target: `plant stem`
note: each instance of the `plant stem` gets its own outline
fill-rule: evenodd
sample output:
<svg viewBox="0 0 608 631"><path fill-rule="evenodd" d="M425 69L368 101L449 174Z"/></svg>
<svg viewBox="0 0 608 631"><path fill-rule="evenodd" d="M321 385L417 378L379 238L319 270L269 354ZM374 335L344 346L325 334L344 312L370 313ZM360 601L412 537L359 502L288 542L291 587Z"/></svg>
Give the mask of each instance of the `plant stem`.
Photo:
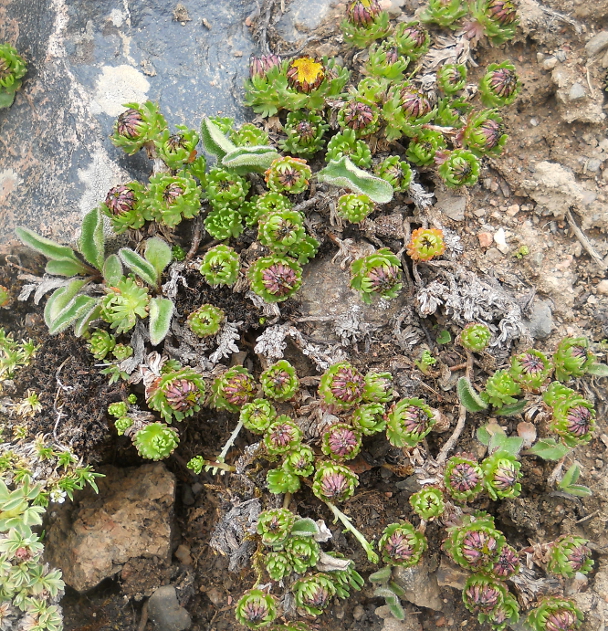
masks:
<svg viewBox="0 0 608 631"><path fill-rule="evenodd" d="M450 452L456 444L464 428L466 421L467 411L462 402L459 407L459 417L455 428L452 434L441 450L436 460L437 465L441 466L446 460ZM471 351L467 349L466 352L467 358L465 375L467 379L471 380L473 368L473 355Z"/></svg>
<svg viewBox="0 0 608 631"><path fill-rule="evenodd" d="M373 550L371 545L362 534L357 530L348 516L343 513L343 512L330 502L325 502L336 518L340 520L347 530L352 533L359 542L366 552L369 561L375 564L379 563L379 557Z"/></svg>

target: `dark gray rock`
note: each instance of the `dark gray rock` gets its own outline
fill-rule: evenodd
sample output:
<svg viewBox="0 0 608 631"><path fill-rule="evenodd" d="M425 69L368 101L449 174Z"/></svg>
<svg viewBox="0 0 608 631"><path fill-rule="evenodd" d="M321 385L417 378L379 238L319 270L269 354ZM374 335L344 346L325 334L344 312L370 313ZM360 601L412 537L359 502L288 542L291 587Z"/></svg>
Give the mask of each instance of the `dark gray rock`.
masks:
<svg viewBox="0 0 608 631"><path fill-rule="evenodd" d="M203 115L231 116L241 123L254 113L241 105L249 55L258 51L245 20L257 7L255 0L232 2L211 2L148 0L132 3L115 0L27 0L3 0L0 10L0 41L13 43L28 62L28 73L11 109L0 110L1 148L0 163L0 244L12 239L15 225L24 225L56 240L71 241L76 235L83 215L105 198L107 191L113 186L135 178L145 180L152 168L143 151L130 158L113 146L108 137L124 103L149 99L158 102L172 130L177 123L197 128ZM306 9L313 15L321 14L320 5ZM328 0L317 0L316 4L330 5ZM296 18L301 20L304 10L301 6Z"/></svg>
<svg viewBox="0 0 608 631"><path fill-rule="evenodd" d="M534 339L544 339L549 336L554 327L552 313L551 301L536 300L533 306L528 319L524 320L524 324L528 327L531 335Z"/></svg>
<svg viewBox="0 0 608 631"><path fill-rule="evenodd" d="M174 587L170 585L159 587L150 598L148 602L148 612L149 618L154 622L156 631L184 631L191 627L191 618L187 611L179 605Z"/></svg>

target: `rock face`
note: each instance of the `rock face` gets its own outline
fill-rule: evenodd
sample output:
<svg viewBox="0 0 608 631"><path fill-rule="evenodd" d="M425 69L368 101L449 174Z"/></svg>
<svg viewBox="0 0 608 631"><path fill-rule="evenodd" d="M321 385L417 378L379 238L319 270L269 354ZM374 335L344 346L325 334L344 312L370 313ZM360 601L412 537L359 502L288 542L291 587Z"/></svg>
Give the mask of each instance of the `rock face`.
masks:
<svg viewBox="0 0 608 631"><path fill-rule="evenodd" d="M158 588L148 601L148 613L150 618L155 624L157 631L184 631L190 627L191 623L191 618L187 611L179 605L175 589L171 584Z"/></svg>
<svg viewBox="0 0 608 631"><path fill-rule="evenodd" d="M87 490L70 506L60 513L60 519L49 527L45 558L53 566L61 569L66 583L79 592L89 590L103 580L120 572L124 565L136 558L152 559L156 562L162 562L170 558L171 522L176 483L174 476L160 463L144 465L138 468L120 469L113 467L102 468L105 478L98 479L99 495Z"/></svg>

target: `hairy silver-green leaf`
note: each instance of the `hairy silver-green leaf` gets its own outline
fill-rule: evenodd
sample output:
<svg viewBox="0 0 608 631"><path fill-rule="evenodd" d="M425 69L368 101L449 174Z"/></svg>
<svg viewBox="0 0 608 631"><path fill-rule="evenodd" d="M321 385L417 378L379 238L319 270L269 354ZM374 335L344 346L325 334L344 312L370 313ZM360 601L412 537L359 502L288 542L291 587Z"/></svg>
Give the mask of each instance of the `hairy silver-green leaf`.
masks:
<svg viewBox="0 0 608 631"><path fill-rule="evenodd" d="M313 536L319 532L317 524L310 518L297 519L293 526L291 532L292 535L303 536Z"/></svg>
<svg viewBox="0 0 608 631"><path fill-rule="evenodd" d="M608 377L608 365L600 363L592 363L587 369L587 373L594 376L603 377Z"/></svg>
<svg viewBox="0 0 608 631"><path fill-rule="evenodd" d="M528 401L524 399L515 403L506 405L501 408L494 411L497 416L512 416L521 413L528 403Z"/></svg>
<svg viewBox="0 0 608 631"><path fill-rule="evenodd" d="M79 262L71 261L65 261L49 260L45 267L45 272L49 274L58 276L71 277L83 274L82 266Z"/></svg>
<svg viewBox="0 0 608 631"><path fill-rule="evenodd" d="M123 263L145 282L152 286L156 286L158 281L158 275L154 266L136 252L128 248L121 248L118 253L120 258Z"/></svg>
<svg viewBox="0 0 608 631"><path fill-rule="evenodd" d="M168 333L170 326L174 308L173 302L168 298L155 297L150 300L149 309L149 321L150 343L154 346L160 343Z"/></svg>
<svg viewBox="0 0 608 631"><path fill-rule="evenodd" d="M60 313L51 324L49 327L49 334L53 335L61 332L67 328L80 317L90 310L97 303L96 299L90 296L80 295L74 298Z"/></svg>
<svg viewBox="0 0 608 631"><path fill-rule="evenodd" d="M61 312L76 295L85 284L86 280L73 280L69 285L57 289L49 298L45 307L44 314L44 318L46 325L50 328L52 324Z"/></svg>
<svg viewBox="0 0 608 631"><path fill-rule="evenodd" d="M324 182L334 186L348 188L356 192L364 194L371 198L375 202L381 204L387 203L392 200L394 189L390 183L359 168L346 156L342 156L339 160L333 160L323 169L317 173L317 178L319 182Z"/></svg>
<svg viewBox="0 0 608 631"><path fill-rule="evenodd" d="M32 249L42 254L51 260L60 261L72 261L80 265L83 274L86 274L88 270L84 263L78 259L73 249L67 246L63 246L32 231L23 227L17 227L15 231L19 239L26 245Z"/></svg>
<svg viewBox="0 0 608 631"><path fill-rule="evenodd" d="M209 118L203 118L201 125L201 138L204 150L208 153L216 156L220 162L225 155L235 150L236 146L223 134L219 127L212 122Z"/></svg>
<svg viewBox="0 0 608 631"><path fill-rule="evenodd" d="M221 161L223 166L227 168L236 169L241 173L253 171L262 173L268 169L273 161L281 155L272 146L241 146L226 154Z"/></svg>
<svg viewBox="0 0 608 631"><path fill-rule="evenodd" d="M144 255L146 260L153 266L156 271L157 280L159 279L163 271L169 264L172 258L172 254L170 246L163 240L157 237L153 237L146 242Z"/></svg>
<svg viewBox="0 0 608 631"><path fill-rule="evenodd" d="M385 566L385 567L370 575L369 580L373 582L379 582L381 583L386 582L390 579L391 575L391 570L390 566Z"/></svg>
<svg viewBox="0 0 608 631"><path fill-rule="evenodd" d="M544 460L550 460L555 461L559 460L571 450L562 443L557 443L555 439L550 438L540 440L527 451L526 454L538 456Z"/></svg>
<svg viewBox="0 0 608 631"><path fill-rule="evenodd" d="M102 270L104 263L104 253L105 255L104 245L103 216L98 206L84 216L81 229L81 236L79 242L80 251L87 262L97 269Z"/></svg>
<svg viewBox="0 0 608 631"><path fill-rule="evenodd" d="M457 391L460 402L468 411L474 413L482 410L487 409L488 405L477 393L473 388L469 380L465 377L461 377L458 381L457 386Z"/></svg>
<svg viewBox="0 0 608 631"><path fill-rule="evenodd" d="M93 303L88 310L85 310L81 317L74 322L74 335L77 337L81 337L88 332L90 324L95 320L100 317L101 311L101 307L98 299Z"/></svg>
<svg viewBox="0 0 608 631"><path fill-rule="evenodd" d="M109 286L115 286L123 276L123 268L120 259L117 254L112 254L105 260L103 268L103 275L104 279Z"/></svg>

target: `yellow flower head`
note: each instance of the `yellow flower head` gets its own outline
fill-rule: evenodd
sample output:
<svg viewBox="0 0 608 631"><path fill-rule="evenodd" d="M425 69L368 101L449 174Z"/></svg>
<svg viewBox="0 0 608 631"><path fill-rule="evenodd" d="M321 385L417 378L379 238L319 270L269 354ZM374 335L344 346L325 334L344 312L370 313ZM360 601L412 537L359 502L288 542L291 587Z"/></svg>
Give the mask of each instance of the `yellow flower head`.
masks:
<svg viewBox="0 0 608 631"><path fill-rule="evenodd" d="M287 74L288 81L292 87L301 92L308 93L319 87L325 77L325 69L322 62L310 57L301 57L294 60L290 65Z"/></svg>

